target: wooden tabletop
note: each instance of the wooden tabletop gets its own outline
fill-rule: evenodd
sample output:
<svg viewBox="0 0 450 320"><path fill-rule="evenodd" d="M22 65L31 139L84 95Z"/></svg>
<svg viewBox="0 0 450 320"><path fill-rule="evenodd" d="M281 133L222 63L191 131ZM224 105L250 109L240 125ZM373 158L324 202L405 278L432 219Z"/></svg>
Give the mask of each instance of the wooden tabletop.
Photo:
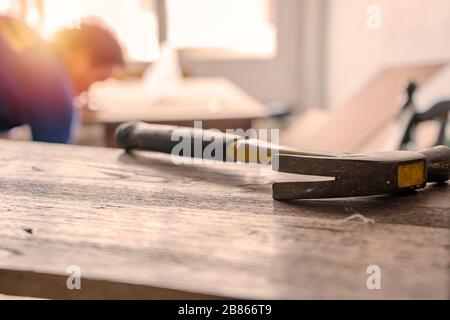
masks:
<svg viewBox="0 0 450 320"><path fill-rule="evenodd" d="M450 298L450 199L448 186L430 186L425 190L408 195L339 200L279 202L272 200L270 182L278 177L257 166L209 163L205 164L173 165L170 156L149 153L123 154L122 150L0 141L0 240L0 294L47 298L268 298L272 299L323 298ZM367 289L367 267L377 265L381 272L381 290ZM68 266L79 266L81 273L81 290L67 290Z"/></svg>
<svg viewBox="0 0 450 320"><path fill-rule="evenodd" d="M91 104L101 110L97 112L88 112L84 117L85 123L98 124L118 123L137 120L149 122L163 122L207 120L259 119L267 115L264 106L228 80L223 78L187 78L171 92L155 95L142 83L137 81L120 81L108 82L99 85L91 91Z"/></svg>

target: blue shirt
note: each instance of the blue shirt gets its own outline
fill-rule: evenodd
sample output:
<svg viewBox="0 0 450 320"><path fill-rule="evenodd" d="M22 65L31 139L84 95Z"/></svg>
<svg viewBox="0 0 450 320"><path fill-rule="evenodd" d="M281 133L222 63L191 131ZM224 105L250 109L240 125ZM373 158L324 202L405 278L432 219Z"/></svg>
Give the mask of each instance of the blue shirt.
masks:
<svg viewBox="0 0 450 320"><path fill-rule="evenodd" d="M34 141L55 143L71 143L72 126L74 119L74 107L73 103L75 96L67 74L61 62L48 45L33 32L16 19L0 16L0 131L4 131L20 125L30 125Z"/></svg>

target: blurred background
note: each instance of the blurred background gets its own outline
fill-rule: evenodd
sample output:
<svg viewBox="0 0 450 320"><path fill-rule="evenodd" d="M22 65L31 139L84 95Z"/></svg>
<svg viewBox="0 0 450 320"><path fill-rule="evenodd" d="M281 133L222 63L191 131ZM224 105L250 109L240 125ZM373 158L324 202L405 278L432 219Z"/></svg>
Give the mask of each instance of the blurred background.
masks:
<svg viewBox="0 0 450 320"><path fill-rule="evenodd" d="M114 146L113 133L118 123L131 120L186 125L192 125L193 120L204 120L204 127L223 129L244 128L281 128L281 143L295 146L353 152L400 149L415 149L437 144L448 144L449 132L447 125L450 95L450 0L172 0L0 0L0 14L15 16L49 40L59 28L76 24L84 17L99 17L117 34L126 56L126 68L111 80L93 86L89 92L81 97L79 103L84 109L82 125L77 130L76 143L101 146ZM23 138L23 133L9 133L10 138Z"/></svg>

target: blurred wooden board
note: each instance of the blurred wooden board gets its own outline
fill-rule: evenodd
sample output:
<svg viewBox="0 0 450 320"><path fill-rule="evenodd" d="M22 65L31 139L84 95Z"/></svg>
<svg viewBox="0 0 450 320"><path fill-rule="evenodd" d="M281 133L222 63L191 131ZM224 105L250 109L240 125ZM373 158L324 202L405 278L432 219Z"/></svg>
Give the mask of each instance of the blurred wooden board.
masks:
<svg viewBox="0 0 450 320"><path fill-rule="evenodd" d="M427 298L448 299L450 278L448 268L450 261L450 200L448 186L431 186L426 190L407 195L324 201L298 201L283 203L272 200L270 182L279 177L261 170L260 166L209 163L205 164L173 165L170 156L139 152L134 156L123 154L121 150L5 141L0 141L0 215L0 294L49 298L136 298L140 299L185 298L316 298L320 299L335 298ZM67 266L78 265L81 270L81 291L67 290ZM381 267L381 290L368 290L366 284L370 264ZM358 213L375 222L367 224L358 220L346 221L348 217Z"/></svg>
<svg viewBox="0 0 450 320"><path fill-rule="evenodd" d="M93 94L93 103L102 108L97 112L88 112L85 116L85 123L106 124L138 120L152 123L206 120L247 119L256 119L264 117L266 113L265 107L225 78L187 78L172 92L159 96L153 96L144 85L136 81L119 81L102 84Z"/></svg>
<svg viewBox="0 0 450 320"><path fill-rule="evenodd" d="M103 125L104 137L103 146L116 147L114 136L117 125L129 121L141 121L153 123L193 127L195 121L202 121L203 129L216 129L224 132L229 129L241 129L246 130L252 128L252 121L266 116L266 108L261 104L238 87L226 79L222 78L187 78L178 86L173 91L155 96L141 81L112 81L97 85L92 91L90 105L100 109L95 112L85 110L83 116L85 125Z"/></svg>
<svg viewBox="0 0 450 320"><path fill-rule="evenodd" d="M291 129L282 137L282 142L288 145L311 149L311 148L341 152L357 153L366 151L368 145L374 148L381 143L374 144L386 130L395 120L400 110L405 86L410 81L415 81L420 86L424 84L441 70L446 64L432 64L429 65L390 67L383 70L372 79L349 101L326 113L312 111L300 116L297 122L293 124Z"/></svg>

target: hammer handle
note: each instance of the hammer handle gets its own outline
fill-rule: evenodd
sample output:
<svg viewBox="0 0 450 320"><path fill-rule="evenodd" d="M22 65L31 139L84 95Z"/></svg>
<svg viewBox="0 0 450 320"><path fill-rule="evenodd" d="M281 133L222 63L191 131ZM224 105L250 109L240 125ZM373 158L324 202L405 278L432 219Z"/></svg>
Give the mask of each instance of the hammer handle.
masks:
<svg viewBox="0 0 450 320"><path fill-rule="evenodd" d="M242 162L256 161L266 164L271 160L271 156L275 154L292 154L310 156L335 156L330 154L284 147L255 139L248 139L238 135L220 132L216 130L204 130L197 128L182 127L162 125L150 124L139 122L131 122L120 125L116 131L116 139L118 146L126 150L138 149L163 153L170 154L176 150L177 155L197 158L217 160L227 162L244 161ZM221 156L214 153L214 157L209 157L208 153L204 152L213 141L222 143L222 151ZM183 138L190 142L190 148L181 150L179 153L176 148Z"/></svg>
<svg viewBox="0 0 450 320"><path fill-rule="evenodd" d="M188 156L195 157L196 153L194 151L195 147L201 146L202 154L206 146L210 144L212 139L218 138L222 139L224 148L237 137L230 135L208 131L208 136L204 135L204 131L194 130L194 128L150 124L138 122L123 123L116 129L116 141L119 146L127 151L135 149L171 154L176 146L180 143L181 139L185 137L190 141L191 150L182 150L182 152L187 151L192 151L189 155L181 153L180 156ZM219 160L226 161L225 157Z"/></svg>

